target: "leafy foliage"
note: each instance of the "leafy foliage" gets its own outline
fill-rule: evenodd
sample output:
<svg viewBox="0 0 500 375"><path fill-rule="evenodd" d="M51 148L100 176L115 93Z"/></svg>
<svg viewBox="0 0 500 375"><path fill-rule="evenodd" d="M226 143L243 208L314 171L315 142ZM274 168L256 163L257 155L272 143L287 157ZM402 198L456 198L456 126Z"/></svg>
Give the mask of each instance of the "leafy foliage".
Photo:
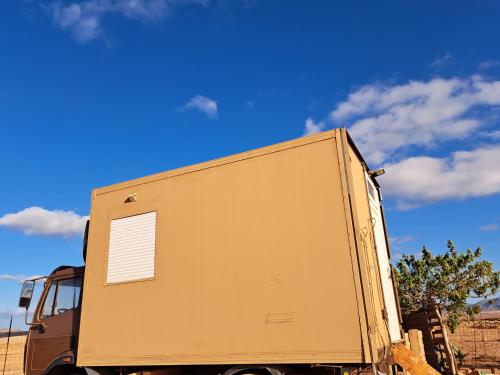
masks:
<svg viewBox="0 0 500 375"><path fill-rule="evenodd" d="M499 286L500 272L494 271L492 263L487 261L479 261L482 249L478 248L474 251L468 249L464 252L458 252L453 242L448 240L447 246L448 250L442 255L434 256L424 245L420 258L413 255L403 255L396 265L399 290L400 303L403 314L407 314L423 309L433 309L437 307L440 311L445 312L448 318L448 325L452 333L458 325L461 317L466 316L472 316L480 311L478 306L468 306L467 299L471 297L484 297L495 294Z"/></svg>

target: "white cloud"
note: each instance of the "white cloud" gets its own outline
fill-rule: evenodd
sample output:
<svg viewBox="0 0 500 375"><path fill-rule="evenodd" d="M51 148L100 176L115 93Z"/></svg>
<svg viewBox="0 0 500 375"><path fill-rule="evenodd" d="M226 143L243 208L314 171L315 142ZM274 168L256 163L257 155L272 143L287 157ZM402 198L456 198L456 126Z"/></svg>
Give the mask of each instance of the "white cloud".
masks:
<svg viewBox="0 0 500 375"><path fill-rule="evenodd" d="M33 275L29 276L23 275L22 275L0 274L0 281L9 281L24 282L25 280L29 280L41 277L41 275Z"/></svg>
<svg viewBox="0 0 500 375"><path fill-rule="evenodd" d="M101 33L100 20L102 12L95 9L94 2L82 3L81 4L73 3L66 6L61 2L55 2L50 5L54 22L61 28L70 30L75 39L80 42L87 42L97 37Z"/></svg>
<svg viewBox="0 0 500 375"><path fill-rule="evenodd" d="M437 158L421 156L408 158L399 162L383 165L387 173L379 179L385 194L396 198L398 209L410 209L426 203L447 199L463 199L473 197L478 197L500 193L500 145L483 146L471 151L460 151L452 153L451 157Z"/></svg>
<svg viewBox="0 0 500 375"><path fill-rule="evenodd" d="M0 225L14 230L19 230L29 235L45 235L69 237L70 236L79 236L83 235L85 226L88 216L81 216L73 211L54 210L54 211L47 210L41 207L34 206L27 208L16 213L10 213L0 217Z"/></svg>
<svg viewBox="0 0 500 375"><path fill-rule="evenodd" d="M430 148L443 141L462 139L472 134L479 128L487 124L488 109L500 105L500 81L488 81L480 76L475 76L468 78L434 79L430 81L411 81L405 84L389 86L375 84L365 86L353 92L330 113L329 119L338 126L348 126L350 134L368 161L376 164L380 164L410 147L419 147ZM473 111L480 108L482 111Z"/></svg>
<svg viewBox="0 0 500 375"><path fill-rule="evenodd" d="M317 122L317 123L311 118L307 118L305 122L304 135L309 135L314 134L320 132L324 129L326 125L324 121Z"/></svg>
<svg viewBox="0 0 500 375"><path fill-rule="evenodd" d="M445 65L449 62L452 58L451 54L447 52L444 55L440 56L433 61L427 66L431 67L437 67Z"/></svg>
<svg viewBox="0 0 500 375"><path fill-rule="evenodd" d="M208 0L86 0L70 2L56 1L51 2L48 7L54 22L61 28L70 31L74 38L78 41L83 43L88 42L96 38L102 34L102 20L104 16L114 14L145 22L156 22L161 21L168 17L175 7L194 3L199 4L205 7L208 5Z"/></svg>
<svg viewBox="0 0 500 375"><path fill-rule="evenodd" d="M480 231L487 232L492 232L500 230L500 226L497 224L485 224L487 225L480 226Z"/></svg>
<svg viewBox="0 0 500 375"><path fill-rule="evenodd" d="M194 95L181 109L182 111L187 110L193 109L198 110L206 114L208 117L213 119L218 117L218 109L217 102L207 97L200 95Z"/></svg>

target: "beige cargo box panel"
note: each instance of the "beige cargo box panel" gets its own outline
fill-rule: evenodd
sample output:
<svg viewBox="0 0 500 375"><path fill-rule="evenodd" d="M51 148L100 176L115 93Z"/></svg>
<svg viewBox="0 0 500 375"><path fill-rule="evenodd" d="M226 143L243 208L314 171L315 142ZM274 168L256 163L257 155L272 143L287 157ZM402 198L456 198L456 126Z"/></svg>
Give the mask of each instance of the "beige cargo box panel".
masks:
<svg viewBox="0 0 500 375"><path fill-rule="evenodd" d="M136 365L252 363L349 363L365 361L366 341L363 325L359 289L348 231L349 221L342 181L337 130L205 163L95 190L92 197L91 220L78 351L78 365Z"/></svg>

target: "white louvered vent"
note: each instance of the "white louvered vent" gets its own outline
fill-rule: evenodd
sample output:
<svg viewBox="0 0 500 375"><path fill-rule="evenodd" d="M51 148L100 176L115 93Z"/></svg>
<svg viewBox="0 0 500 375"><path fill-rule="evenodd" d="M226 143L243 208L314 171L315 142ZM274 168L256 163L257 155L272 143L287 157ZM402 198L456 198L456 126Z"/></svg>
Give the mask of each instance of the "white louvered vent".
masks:
<svg viewBox="0 0 500 375"><path fill-rule="evenodd" d="M156 233L156 212L151 212L113 220L112 219L110 227L110 235L108 259L107 283L123 282L149 278L154 277L154 268Z"/></svg>

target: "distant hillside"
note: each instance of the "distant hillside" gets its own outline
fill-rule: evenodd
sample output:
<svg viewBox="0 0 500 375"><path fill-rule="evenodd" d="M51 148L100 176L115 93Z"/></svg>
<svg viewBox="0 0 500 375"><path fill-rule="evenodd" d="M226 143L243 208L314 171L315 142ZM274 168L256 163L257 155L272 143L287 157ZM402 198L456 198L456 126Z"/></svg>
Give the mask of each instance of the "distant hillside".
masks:
<svg viewBox="0 0 500 375"><path fill-rule="evenodd" d="M11 333L11 337L25 335L27 334L27 331L23 331L15 329L12 329ZM8 329L4 329L0 328L0 338L9 336L8 335Z"/></svg>
<svg viewBox="0 0 500 375"><path fill-rule="evenodd" d="M498 298L490 299L486 299L476 303L481 309L481 311L495 311L500 310L500 297L496 297Z"/></svg>

